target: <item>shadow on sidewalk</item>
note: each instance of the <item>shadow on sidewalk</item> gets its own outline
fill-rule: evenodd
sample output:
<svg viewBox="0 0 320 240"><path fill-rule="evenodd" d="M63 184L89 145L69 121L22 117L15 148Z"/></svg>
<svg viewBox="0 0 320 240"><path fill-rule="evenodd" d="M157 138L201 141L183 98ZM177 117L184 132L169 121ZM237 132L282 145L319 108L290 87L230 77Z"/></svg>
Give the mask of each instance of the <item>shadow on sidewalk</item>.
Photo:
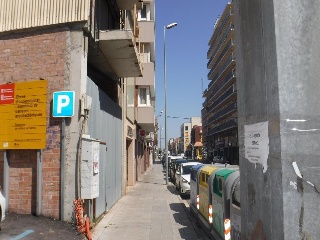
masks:
<svg viewBox="0 0 320 240"><path fill-rule="evenodd" d="M193 221L192 217L188 211L185 207L183 203L174 203L170 204L170 209L176 212L176 213L172 214L176 222L177 223L183 226L183 227L179 229L179 231L181 239L189 240L193 240L208 239L201 234L199 234L199 229L195 229L191 221ZM195 238L194 232L197 236L197 238Z"/></svg>
<svg viewBox="0 0 320 240"><path fill-rule="evenodd" d="M175 195L179 195L178 191L176 190L175 185L168 185L167 188L171 193Z"/></svg>

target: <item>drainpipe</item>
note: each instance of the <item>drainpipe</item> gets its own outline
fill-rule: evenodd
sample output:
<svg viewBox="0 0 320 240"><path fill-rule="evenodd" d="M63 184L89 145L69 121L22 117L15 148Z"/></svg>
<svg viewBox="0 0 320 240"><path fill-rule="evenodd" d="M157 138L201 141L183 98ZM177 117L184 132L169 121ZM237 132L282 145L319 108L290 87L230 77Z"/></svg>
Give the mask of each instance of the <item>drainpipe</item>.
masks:
<svg viewBox="0 0 320 240"><path fill-rule="evenodd" d="M9 173L10 175L10 159L9 150L5 150L4 153L4 173L3 178L4 176L3 183L3 191L6 201L6 207L5 211L8 212L9 206L9 192L10 178Z"/></svg>
<svg viewBox="0 0 320 240"><path fill-rule="evenodd" d="M36 215L39 216L42 214L42 175L43 157L42 150L37 150L37 192L36 199L37 197L36 211Z"/></svg>

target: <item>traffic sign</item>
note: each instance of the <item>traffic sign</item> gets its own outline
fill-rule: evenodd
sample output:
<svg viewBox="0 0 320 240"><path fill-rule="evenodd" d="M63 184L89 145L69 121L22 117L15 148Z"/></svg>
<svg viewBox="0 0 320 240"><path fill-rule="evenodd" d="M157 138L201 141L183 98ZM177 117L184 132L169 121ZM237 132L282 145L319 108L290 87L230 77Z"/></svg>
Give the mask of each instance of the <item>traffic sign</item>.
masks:
<svg viewBox="0 0 320 240"><path fill-rule="evenodd" d="M144 129L140 129L139 131L139 135L142 137L145 137L146 133Z"/></svg>
<svg viewBox="0 0 320 240"><path fill-rule="evenodd" d="M73 91L62 91L58 92L54 92L53 95L53 117L72 117L74 114L75 93L74 91Z"/></svg>

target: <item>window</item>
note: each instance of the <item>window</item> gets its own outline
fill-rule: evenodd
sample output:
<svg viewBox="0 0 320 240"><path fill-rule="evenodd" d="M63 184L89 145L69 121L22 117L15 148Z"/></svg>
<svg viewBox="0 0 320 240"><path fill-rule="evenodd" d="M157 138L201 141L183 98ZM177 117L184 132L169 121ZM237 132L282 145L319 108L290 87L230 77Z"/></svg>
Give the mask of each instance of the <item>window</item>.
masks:
<svg viewBox="0 0 320 240"><path fill-rule="evenodd" d="M150 5L148 4L143 4L143 8L138 12L138 20L145 20L150 21Z"/></svg>
<svg viewBox="0 0 320 240"><path fill-rule="evenodd" d="M138 105L141 106L150 106L150 101L149 88L145 87L139 87L139 101Z"/></svg>
<svg viewBox="0 0 320 240"><path fill-rule="evenodd" d="M146 19L147 17L147 8L146 4L143 4L143 7L141 11L141 19Z"/></svg>
<svg viewBox="0 0 320 240"><path fill-rule="evenodd" d="M185 130L188 130L188 126L185 126Z"/></svg>

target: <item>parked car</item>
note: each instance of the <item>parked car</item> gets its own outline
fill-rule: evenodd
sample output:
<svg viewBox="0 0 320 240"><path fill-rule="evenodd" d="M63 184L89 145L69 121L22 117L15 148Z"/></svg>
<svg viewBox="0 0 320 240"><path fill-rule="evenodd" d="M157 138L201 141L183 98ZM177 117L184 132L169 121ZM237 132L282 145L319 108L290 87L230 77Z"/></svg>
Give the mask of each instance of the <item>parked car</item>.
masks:
<svg viewBox="0 0 320 240"><path fill-rule="evenodd" d="M175 158L171 159L170 171L169 176L171 180L171 182L175 184L175 180L176 166L177 163L187 162L187 160L180 157L179 158Z"/></svg>
<svg viewBox="0 0 320 240"><path fill-rule="evenodd" d="M227 163L227 161L225 157L221 156L214 156L213 159L213 163Z"/></svg>
<svg viewBox="0 0 320 240"><path fill-rule="evenodd" d="M180 193L181 197L183 195L189 195L190 193L190 175L192 167L192 166L197 165L200 163L198 162L184 162L186 163L182 163L178 164L177 170L176 173L175 184L177 189Z"/></svg>
<svg viewBox="0 0 320 240"><path fill-rule="evenodd" d="M0 189L0 222L2 222L5 218L5 212L6 206L5 208L6 200L4 196L3 197L1 186ZM1 231L1 227L0 225L0 229Z"/></svg>

